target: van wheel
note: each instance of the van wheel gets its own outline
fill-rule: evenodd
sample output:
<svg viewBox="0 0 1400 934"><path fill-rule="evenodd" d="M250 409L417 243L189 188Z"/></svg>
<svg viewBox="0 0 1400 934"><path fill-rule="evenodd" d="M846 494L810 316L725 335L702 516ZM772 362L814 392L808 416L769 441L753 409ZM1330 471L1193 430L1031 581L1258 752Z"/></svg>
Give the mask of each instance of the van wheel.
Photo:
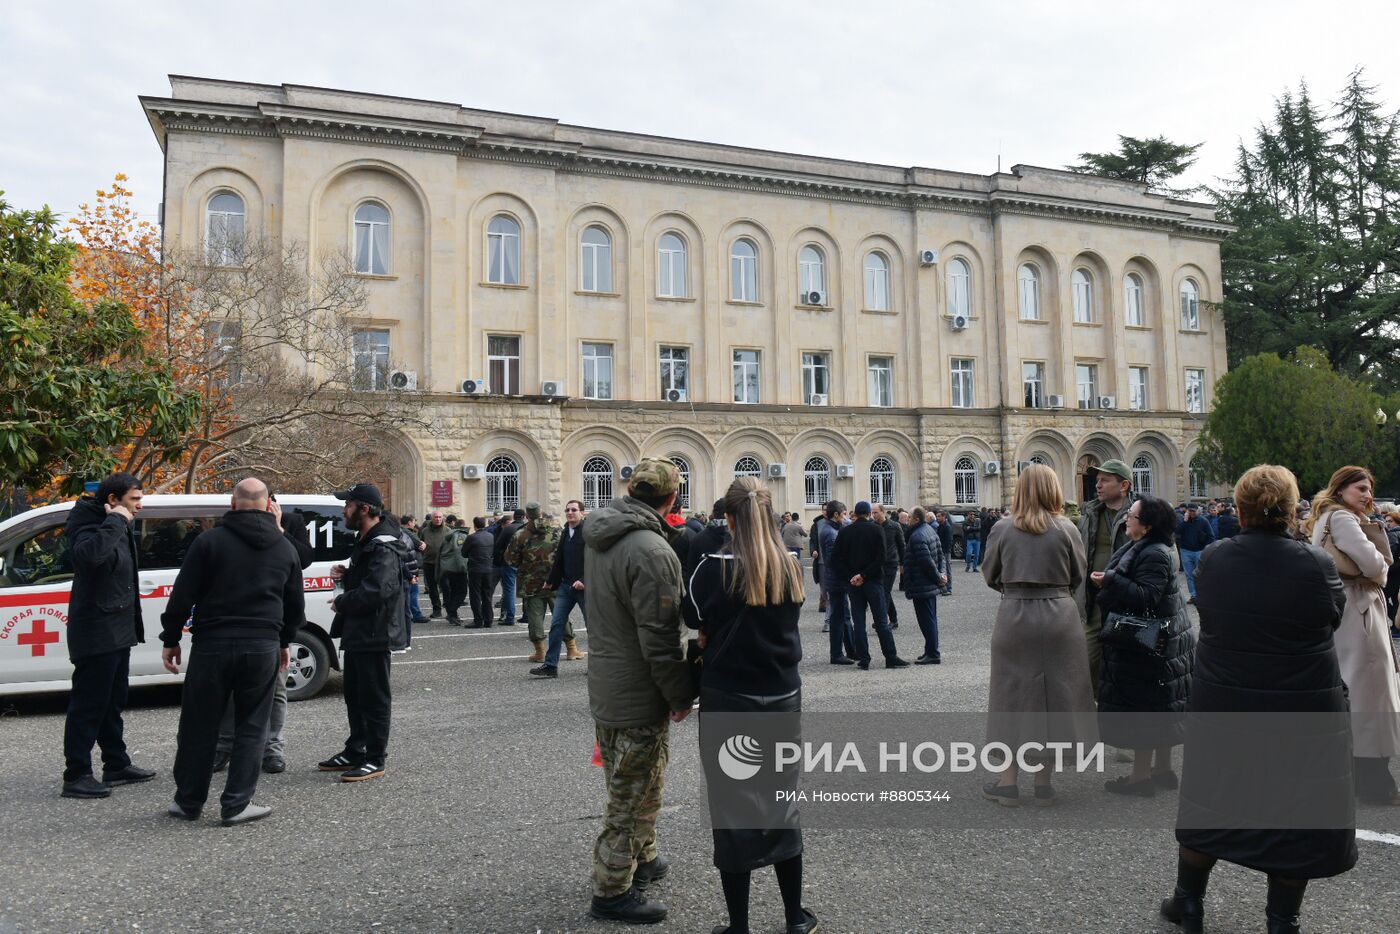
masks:
<svg viewBox="0 0 1400 934"><path fill-rule="evenodd" d="M329 676L330 666L329 652L324 642L314 634L300 634L289 645L290 661L285 675L288 701L298 701L311 698L320 692Z"/></svg>
<svg viewBox="0 0 1400 934"><path fill-rule="evenodd" d="M965 539L954 539L952 546L952 556L956 559L963 559L965 554Z"/></svg>

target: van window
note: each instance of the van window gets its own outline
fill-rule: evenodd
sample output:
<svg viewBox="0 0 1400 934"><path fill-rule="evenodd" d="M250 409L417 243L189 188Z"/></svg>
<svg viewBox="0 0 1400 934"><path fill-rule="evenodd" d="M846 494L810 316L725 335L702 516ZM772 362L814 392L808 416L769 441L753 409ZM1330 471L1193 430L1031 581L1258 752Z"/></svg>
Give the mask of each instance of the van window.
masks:
<svg viewBox="0 0 1400 934"><path fill-rule="evenodd" d="M214 526L218 520L211 517L197 518L137 518L135 530L138 552L138 567L142 570L179 569L193 542L202 532Z"/></svg>
<svg viewBox="0 0 1400 934"><path fill-rule="evenodd" d="M38 585L70 581L74 575L70 552L64 526L59 525L34 531L0 549L0 588Z"/></svg>
<svg viewBox="0 0 1400 934"><path fill-rule="evenodd" d="M292 512L299 516L305 524L307 539L311 545L317 562L342 562L348 559L356 539L356 534L346 527L341 507L329 505L284 505L284 512Z"/></svg>

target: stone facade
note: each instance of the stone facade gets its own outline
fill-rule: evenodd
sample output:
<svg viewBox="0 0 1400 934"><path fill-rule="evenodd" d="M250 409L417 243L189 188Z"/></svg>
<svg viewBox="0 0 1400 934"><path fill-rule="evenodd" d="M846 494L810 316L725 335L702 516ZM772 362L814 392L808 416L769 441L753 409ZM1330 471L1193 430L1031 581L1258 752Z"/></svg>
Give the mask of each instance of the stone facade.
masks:
<svg viewBox="0 0 1400 934"><path fill-rule="evenodd" d="M675 456L688 468L692 509L706 509L739 468L757 466L775 487L777 507L813 513L819 493L849 501L876 496L898 503L1005 503L1019 463L1039 459L1056 469L1070 499L1082 497L1084 467L1112 456L1140 465L1142 482L1174 500L1195 492L1188 468L1204 415L1188 411L1188 394L1204 410L1226 365L1218 244L1229 231L1208 205L1172 200L1132 184L1025 166L989 176L846 162L571 126L545 119L345 91L173 77L171 97L141 99L166 158L163 234L174 247L207 243L217 223L307 246L309 254L345 250L364 268L370 300L362 325L386 346L391 368L413 374L438 433L396 439L395 508L425 509L431 480L452 480L455 511L472 514L532 499L594 498L623 488L622 469L644 455ZM736 359L756 353L749 401L736 402ZM685 354L686 379L663 385L662 355ZM1024 373L1027 364L1043 373L1038 407L1027 407ZM458 391L466 379L487 381L497 391L479 398ZM463 465L493 466L487 478L463 480Z"/></svg>

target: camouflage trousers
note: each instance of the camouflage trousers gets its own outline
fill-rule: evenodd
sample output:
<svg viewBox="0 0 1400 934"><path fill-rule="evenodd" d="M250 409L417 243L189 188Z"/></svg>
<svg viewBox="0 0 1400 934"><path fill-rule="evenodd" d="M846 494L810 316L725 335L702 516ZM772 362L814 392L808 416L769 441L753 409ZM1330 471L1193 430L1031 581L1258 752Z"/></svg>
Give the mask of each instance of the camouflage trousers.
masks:
<svg viewBox="0 0 1400 934"><path fill-rule="evenodd" d="M541 641L547 638L549 619L552 615L554 604L554 591L544 591L525 595L523 599L523 610L529 638L532 642Z"/></svg>
<svg viewBox="0 0 1400 934"><path fill-rule="evenodd" d="M656 822L660 811L665 771L669 756L669 719L652 726L618 729L596 726L596 738L601 752L608 795L603 827L595 845L593 862L594 894L600 897L614 897L630 889L636 864L656 859Z"/></svg>

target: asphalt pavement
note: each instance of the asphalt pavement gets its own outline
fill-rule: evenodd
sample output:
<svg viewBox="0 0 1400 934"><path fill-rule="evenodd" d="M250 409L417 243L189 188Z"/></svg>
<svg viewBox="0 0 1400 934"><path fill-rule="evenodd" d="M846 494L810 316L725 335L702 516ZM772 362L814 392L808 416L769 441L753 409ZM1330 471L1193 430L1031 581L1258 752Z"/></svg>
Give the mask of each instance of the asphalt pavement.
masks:
<svg viewBox="0 0 1400 934"><path fill-rule="evenodd" d="M95 802L59 798L63 697L0 698L0 933L96 931L358 931L581 932L619 929L588 918L591 852L605 801L601 770L593 765L585 661L562 662L558 680L530 679L524 628L458 631L438 622L416 629L413 651L393 658L394 717L387 776L346 785L315 769L315 762L340 750L346 728L338 675L317 698L291 705L286 728L288 771L261 779L256 800L275 809L264 822L228 829L217 825L218 775L202 822L188 823L167 817L180 689L136 690L126 718L126 736L136 763L159 770L158 778ZM990 828L952 830L905 828L805 831L805 902L828 932L1172 932L1155 911L1174 883L1175 842L1166 822L1157 830L1046 830L1033 808L1002 809ZM867 672L829 666L814 591L804 609L804 709L835 712L970 711L986 708L989 635L998 597L957 564L954 595L940 601L944 664ZM693 717L674 728L659 840L673 871L650 891L671 909L659 932L708 932L726 919L706 816ZM1311 885L1305 905L1304 930L1342 934L1400 931L1400 835L1384 830L1363 835L1357 869ZM1207 902L1207 930L1218 933L1263 931L1264 878L1222 863L1213 876ZM761 869L754 878L751 924L755 932L783 931L781 904L772 873ZM1067 807L1125 806L1083 781L1064 792ZM901 653L912 660L921 645L908 602L899 597L904 623L895 634ZM1362 808L1358 825L1383 829L1394 817ZM1174 794L1144 804L1174 809Z"/></svg>

